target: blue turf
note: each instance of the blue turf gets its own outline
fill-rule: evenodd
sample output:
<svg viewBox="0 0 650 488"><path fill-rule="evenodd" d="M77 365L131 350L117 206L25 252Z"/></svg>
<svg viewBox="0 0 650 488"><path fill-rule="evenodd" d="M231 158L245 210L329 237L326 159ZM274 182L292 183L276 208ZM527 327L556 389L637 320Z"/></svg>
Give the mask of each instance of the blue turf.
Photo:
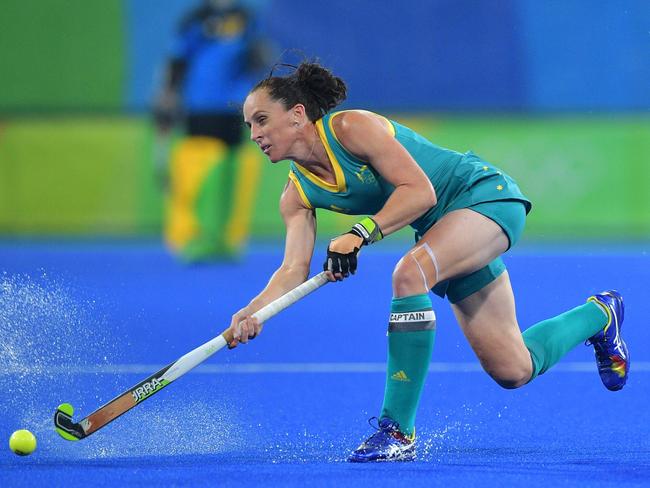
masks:
<svg viewBox="0 0 650 488"><path fill-rule="evenodd" d="M589 294L611 286L620 289L626 300L624 335L634 359L627 388L616 394L603 389L594 366L592 372L553 370L516 392L499 389L484 373L468 371L433 372L429 377L417 421L420 459L416 463L357 466L343 461L371 430L365 421L380 409L384 378L382 372L358 373L227 373L229 367L252 363L376 363L384 361L386 318L389 310L391 268L400 256L396 250L364 250L358 275L348 282L327 286L270 321L261 337L249 346L218 353L208 364L224 366L226 373L187 375L93 436L75 444L63 441L53 431L51 417L55 406L64 401L72 402L82 416L151 373L81 373L74 369L117 364L164 365L222 331L228 324L230 315L260 288L282 257L276 248L254 248L244 262L185 268L154 244L32 244L0 243L0 336L2 357L0 438L7 439L13 430L26 427L38 435L39 449L30 457L20 459L5 448L0 455L0 486L376 486L642 486L650 483L649 358L646 352L650 258L642 249L589 252L523 251L505 257L518 300L518 318L523 327L583 302ZM461 335L446 302L433 298L439 324L433 362L457 363L460 367L476 360ZM591 348L579 347L560 364L593 361ZM634 362L647 366L635 372Z"/></svg>

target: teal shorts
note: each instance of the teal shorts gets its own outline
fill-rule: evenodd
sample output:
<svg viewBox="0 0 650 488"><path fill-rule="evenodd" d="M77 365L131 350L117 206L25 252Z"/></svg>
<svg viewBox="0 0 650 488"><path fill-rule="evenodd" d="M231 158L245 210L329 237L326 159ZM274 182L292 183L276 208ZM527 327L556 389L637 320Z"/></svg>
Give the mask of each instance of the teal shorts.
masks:
<svg viewBox="0 0 650 488"><path fill-rule="evenodd" d="M439 283L431 289L434 293L442 298L446 296L451 303L456 303L478 291L493 281L504 272L506 268L501 258L498 257L486 266L468 275L458 278L447 280ZM527 210L524 204L518 200L499 200L497 201L485 202L466 207L484 215L494 221L503 229L509 240L509 249L517 242L523 231Z"/></svg>

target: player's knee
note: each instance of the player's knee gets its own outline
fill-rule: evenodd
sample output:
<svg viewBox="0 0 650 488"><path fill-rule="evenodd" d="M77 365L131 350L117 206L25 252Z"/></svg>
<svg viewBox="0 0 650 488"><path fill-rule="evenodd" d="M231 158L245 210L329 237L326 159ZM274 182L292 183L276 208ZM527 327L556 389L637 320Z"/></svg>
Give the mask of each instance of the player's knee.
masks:
<svg viewBox="0 0 650 488"><path fill-rule="evenodd" d="M505 389L517 389L527 384L531 377L532 372L530 368L515 366L506 366L487 370L488 374L494 379L497 384Z"/></svg>
<svg viewBox="0 0 650 488"><path fill-rule="evenodd" d="M426 293L429 289L420 269L418 267L416 262L408 257L404 257L397 263L392 276L393 292L395 297L400 297Z"/></svg>

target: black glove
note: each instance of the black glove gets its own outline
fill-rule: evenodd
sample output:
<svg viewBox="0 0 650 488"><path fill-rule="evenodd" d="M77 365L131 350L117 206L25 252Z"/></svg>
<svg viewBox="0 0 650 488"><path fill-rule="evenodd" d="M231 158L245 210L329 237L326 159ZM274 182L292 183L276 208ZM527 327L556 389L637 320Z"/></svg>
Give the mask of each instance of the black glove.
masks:
<svg viewBox="0 0 650 488"><path fill-rule="evenodd" d="M352 252L344 254L336 252L330 250L328 245L327 254L327 258L322 269L325 271L330 271L333 273L340 273L345 277L349 276L350 273L355 274L357 267L357 255L359 251L359 248L355 248Z"/></svg>
<svg viewBox="0 0 650 488"><path fill-rule="evenodd" d="M357 255L361 246L371 244L380 240L384 237L380 228L372 218L366 217L352 227L352 229L345 234L353 234L363 240L360 247L354 247L352 251L344 254L332 251L328 245L327 253L327 257L323 267L324 271L329 271L333 273L341 273L345 278L351 274L355 274L357 267Z"/></svg>

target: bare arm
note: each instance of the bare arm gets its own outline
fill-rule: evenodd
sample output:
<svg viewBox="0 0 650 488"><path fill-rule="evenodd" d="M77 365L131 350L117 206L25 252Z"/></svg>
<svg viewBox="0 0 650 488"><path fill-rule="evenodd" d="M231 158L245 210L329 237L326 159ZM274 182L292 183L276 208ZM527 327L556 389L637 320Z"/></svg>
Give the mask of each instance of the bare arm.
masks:
<svg viewBox="0 0 650 488"><path fill-rule="evenodd" d="M305 281L309 275L310 265L314 247L316 231L316 221L314 211L305 207L294 185L290 180L285 187L280 200L280 209L286 228L286 234L284 258L281 265L272 276L264 289L249 304L234 315L231 322L231 328L236 341L244 343L255 336L261 331L261 325L249 317L267 304L283 295Z"/></svg>
<svg viewBox="0 0 650 488"><path fill-rule="evenodd" d="M180 58L174 58L169 61L166 70L163 84L154 104L154 118L158 130L162 133L168 133L178 121L181 109L180 91L183 80L187 71L187 61Z"/></svg>
<svg viewBox="0 0 650 488"><path fill-rule="evenodd" d="M281 265L272 276L266 287L258 296L254 298L248 306L250 313L254 313L265 305L304 282L308 278L311 259L314 247L316 228L315 216L313 210L305 207L300 198L294 184L288 180L280 200L280 209L286 228L286 234L284 258Z"/></svg>
<svg viewBox="0 0 650 488"><path fill-rule="evenodd" d="M382 208L373 218L385 235L392 233L411 223L437 203L435 191L428 177L402 145L389 132L384 120L373 114L357 111L343 112L335 118L333 124L339 140L346 149L359 158L370 163L395 189Z"/></svg>

